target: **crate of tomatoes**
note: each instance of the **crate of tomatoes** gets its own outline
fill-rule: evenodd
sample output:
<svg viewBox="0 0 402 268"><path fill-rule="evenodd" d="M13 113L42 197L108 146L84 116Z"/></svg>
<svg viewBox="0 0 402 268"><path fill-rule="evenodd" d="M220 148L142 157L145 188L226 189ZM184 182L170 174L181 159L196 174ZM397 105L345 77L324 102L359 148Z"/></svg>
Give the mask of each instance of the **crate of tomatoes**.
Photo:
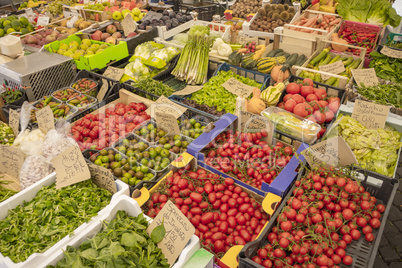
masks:
<svg viewBox="0 0 402 268"><path fill-rule="evenodd" d="M256 240L246 245L239 254L240 268L283 267L287 266L296 267L373 267L374 261L392 204L395 195L399 184L398 180L389 178L367 170L345 168L340 170L322 168L311 170L306 168L300 175L292 188L269 222Z"/></svg>
<svg viewBox="0 0 402 268"><path fill-rule="evenodd" d="M295 148L283 142L277 142L273 140L268 140L268 130L264 129L252 129L242 130L238 125L238 117L231 114L226 114L219 120L213 124L213 129L202 134L188 146L187 151L200 161L200 165L226 178L232 178L240 185L264 197L268 191L282 197L298 174L293 172L299 166L299 158L304 162L304 157L295 155ZM298 153L307 148L307 144L301 144L297 150ZM280 175L282 179L275 179ZM263 119L260 115L259 118Z"/></svg>
<svg viewBox="0 0 402 268"><path fill-rule="evenodd" d="M214 253L216 261L220 267L237 267L237 254L245 244L255 240L274 211L275 203L268 197L263 197L238 184L232 178L224 178L208 169L197 166L197 161L189 153L185 153L174 162L170 172L150 189L143 188L134 194L135 198L142 208L145 214L152 218L158 214L168 200L172 201L191 222L196 229L195 233L200 239L201 245L210 252Z"/></svg>

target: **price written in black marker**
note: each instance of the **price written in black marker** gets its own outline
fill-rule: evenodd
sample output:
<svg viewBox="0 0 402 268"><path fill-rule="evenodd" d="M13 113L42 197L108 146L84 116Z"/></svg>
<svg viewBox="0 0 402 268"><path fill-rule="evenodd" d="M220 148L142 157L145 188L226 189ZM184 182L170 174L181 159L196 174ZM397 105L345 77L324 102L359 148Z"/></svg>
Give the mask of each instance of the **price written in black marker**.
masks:
<svg viewBox="0 0 402 268"><path fill-rule="evenodd" d="M373 103L360 100L356 100L355 103L352 115L352 118L356 119L359 123L368 128L373 129L384 128L389 112L389 106L381 105Z"/></svg>
<svg viewBox="0 0 402 268"><path fill-rule="evenodd" d="M239 81L235 78L232 77L223 84L222 85L225 89L234 94L238 96L243 98L247 98L253 91L253 90L255 87L247 85Z"/></svg>

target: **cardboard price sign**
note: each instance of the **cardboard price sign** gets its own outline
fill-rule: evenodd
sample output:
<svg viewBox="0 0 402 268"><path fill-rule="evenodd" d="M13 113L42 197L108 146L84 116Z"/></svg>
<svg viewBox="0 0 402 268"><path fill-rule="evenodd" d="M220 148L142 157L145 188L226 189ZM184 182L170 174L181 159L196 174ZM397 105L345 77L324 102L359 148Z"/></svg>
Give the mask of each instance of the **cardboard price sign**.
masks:
<svg viewBox="0 0 402 268"><path fill-rule="evenodd" d="M101 188L107 189L109 192L113 194L117 192L116 184L114 180L113 175L110 170L107 169L103 167L90 163L88 166L90 172L91 178L94 183Z"/></svg>
<svg viewBox="0 0 402 268"><path fill-rule="evenodd" d="M336 62L331 64L323 65L319 66L320 71L321 71L333 74L337 74L341 73L345 71L345 68L343 62L340 60ZM322 74L321 75L322 79L325 80L329 79L331 77L330 75Z"/></svg>
<svg viewBox="0 0 402 268"><path fill-rule="evenodd" d="M50 18L46 16L40 16L39 18L38 16L37 25L45 26L49 24L49 22Z"/></svg>
<svg viewBox="0 0 402 268"><path fill-rule="evenodd" d="M179 95L183 96L191 94L198 91L198 90L202 89L202 86L193 86L189 85L187 86L183 89L179 91L174 92L174 95Z"/></svg>
<svg viewBox="0 0 402 268"><path fill-rule="evenodd" d="M45 135L49 130L54 129L54 116L50 106L45 106L47 107L43 108L35 113L36 115L37 120L39 129L40 129Z"/></svg>
<svg viewBox="0 0 402 268"><path fill-rule="evenodd" d="M242 130L263 130L263 129L267 132L267 136L263 139L268 142L271 146L273 140L274 126L273 122L262 116L259 116L246 111L242 111L240 112L240 116L238 119L238 128Z"/></svg>
<svg viewBox="0 0 402 268"><path fill-rule="evenodd" d="M166 234L162 241L158 243L158 247L161 249L168 261L171 266L173 265L185 246L188 242L195 231L194 227L184 214L169 200L162 209L147 229L148 234L151 235L153 229L158 226L162 224L162 219L164 222L164 226L166 230Z"/></svg>
<svg viewBox="0 0 402 268"><path fill-rule="evenodd" d="M302 152L310 166L313 168L323 165L327 167L332 166L336 167L339 166L344 166L358 163L352 151L349 146L344 140L343 138L338 136L339 137L334 137L316 144L303 151Z"/></svg>
<svg viewBox="0 0 402 268"><path fill-rule="evenodd" d="M375 129L384 128L386 120L388 116L390 108L387 106L360 100L356 99L354 107L353 112L351 117L357 120L361 124L366 127L370 129Z"/></svg>
<svg viewBox="0 0 402 268"><path fill-rule="evenodd" d="M72 145L63 152L58 155L51 160L53 164L56 171L56 190L91 178L90 172L87 164L78 146L76 145Z"/></svg>
<svg viewBox="0 0 402 268"><path fill-rule="evenodd" d="M16 180L18 180L18 187L19 185L19 173L25 160L25 156L23 152L20 150L16 148L6 145L1 145L0 148L0 173L5 173L9 175L11 177Z"/></svg>
<svg viewBox="0 0 402 268"><path fill-rule="evenodd" d="M176 119L182 115L187 109L187 108L177 105L173 102L164 96L163 95L157 100L156 100L154 104L150 105L152 106L146 110L147 115L148 114L152 116L151 117L155 118L155 113L158 112L164 114L170 114L176 118Z"/></svg>
<svg viewBox="0 0 402 268"><path fill-rule="evenodd" d="M131 32L135 32L137 28L136 24L132 17L133 16L128 15L121 21L121 25L123 29L125 37L126 36Z"/></svg>
<svg viewBox="0 0 402 268"><path fill-rule="evenodd" d="M19 127L20 113L12 109L9 109L9 125L13 131L15 136L17 136L19 133Z"/></svg>
<svg viewBox="0 0 402 268"><path fill-rule="evenodd" d="M253 90L255 87L247 85L239 81L235 78L232 77L223 84L222 85L225 89L234 94L241 97L246 98L253 92Z"/></svg>
<svg viewBox="0 0 402 268"><path fill-rule="evenodd" d="M375 69L374 68L370 68L368 69L352 69L351 71L355 80L357 85L360 86L362 84L366 86L373 86L378 84L379 83L378 78L376 75Z"/></svg>
<svg viewBox="0 0 402 268"><path fill-rule="evenodd" d="M166 114L158 112L156 112L155 115L156 122L157 126L161 128L166 131L170 135L168 136L180 135L180 130L177 120L174 116L170 114Z"/></svg>
<svg viewBox="0 0 402 268"><path fill-rule="evenodd" d="M383 46L383 47L380 52L381 52L381 54L388 56L388 57L402 59L402 52L401 50L393 49L389 47L385 46Z"/></svg>
<svg viewBox="0 0 402 268"><path fill-rule="evenodd" d="M124 73L124 69L116 68L117 67L108 66L103 75L104 76L119 82L121 78ZM109 87L107 80L103 79L102 80L102 86L99 91L97 97L98 101L102 101ZM130 17L132 16L128 16L126 17Z"/></svg>

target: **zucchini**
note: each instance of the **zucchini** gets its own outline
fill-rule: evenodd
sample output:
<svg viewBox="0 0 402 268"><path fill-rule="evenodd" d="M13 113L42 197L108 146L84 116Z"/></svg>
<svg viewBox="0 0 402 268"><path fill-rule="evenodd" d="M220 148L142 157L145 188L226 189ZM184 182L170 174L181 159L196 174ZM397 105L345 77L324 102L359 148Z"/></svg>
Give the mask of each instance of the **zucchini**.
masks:
<svg viewBox="0 0 402 268"><path fill-rule="evenodd" d="M294 53L287 59L286 64L288 64L291 68L296 62L298 57L298 53Z"/></svg>
<svg viewBox="0 0 402 268"><path fill-rule="evenodd" d="M332 60L332 56L329 54L327 54L324 60L321 60L318 64L318 66L325 65L326 65Z"/></svg>
<svg viewBox="0 0 402 268"><path fill-rule="evenodd" d="M287 59L289 58L290 54L289 53L285 53L283 56Z"/></svg>
<svg viewBox="0 0 402 268"><path fill-rule="evenodd" d="M297 59L295 64L293 65L300 66L305 62L306 58L306 56L302 54L303 55L300 55Z"/></svg>
<svg viewBox="0 0 402 268"><path fill-rule="evenodd" d="M277 50L272 50L272 51L268 53L266 57L276 57L278 53L283 52L283 50L281 49L275 49Z"/></svg>
<svg viewBox="0 0 402 268"><path fill-rule="evenodd" d="M281 51L283 52L279 52L279 53L274 56L276 57L283 56L287 53L285 52Z"/></svg>

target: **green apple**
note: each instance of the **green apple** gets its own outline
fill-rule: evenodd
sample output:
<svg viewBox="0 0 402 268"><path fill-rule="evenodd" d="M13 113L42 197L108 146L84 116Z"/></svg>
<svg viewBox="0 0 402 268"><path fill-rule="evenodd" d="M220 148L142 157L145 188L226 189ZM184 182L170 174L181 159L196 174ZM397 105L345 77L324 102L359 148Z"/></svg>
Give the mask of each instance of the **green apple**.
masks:
<svg viewBox="0 0 402 268"><path fill-rule="evenodd" d="M114 20L121 20L123 17L120 11L116 11L114 12L113 12L112 16Z"/></svg>
<svg viewBox="0 0 402 268"><path fill-rule="evenodd" d="M99 49L99 47L100 45L95 43L90 46L91 47L97 49L95 50Z"/></svg>
<svg viewBox="0 0 402 268"><path fill-rule="evenodd" d="M125 17L126 15L126 14L130 13L130 10L128 9L123 9L121 12L122 16Z"/></svg>
<svg viewBox="0 0 402 268"><path fill-rule="evenodd" d="M73 52L68 50L69 51L66 51L63 55L67 57L73 57Z"/></svg>
<svg viewBox="0 0 402 268"><path fill-rule="evenodd" d="M80 44L78 41L71 41L69 44L70 47L74 46L78 47Z"/></svg>
<svg viewBox="0 0 402 268"><path fill-rule="evenodd" d="M90 51L94 53L97 51L97 48L93 47L89 47L87 51L87 53Z"/></svg>
<svg viewBox="0 0 402 268"><path fill-rule="evenodd" d="M64 55L64 53L67 51L64 49L59 48L60 49L56 52L59 53L57 54Z"/></svg>
<svg viewBox="0 0 402 268"><path fill-rule="evenodd" d="M129 15L134 19L134 15L131 13L126 13L124 16L124 18Z"/></svg>
<svg viewBox="0 0 402 268"><path fill-rule="evenodd" d="M77 46L70 46L68 49L68 51L70 51L74 53L78 48Z"/></svg>
<svg viewBox="0 0 402 268"><path fill-rule="evenodd" d="M141 14L141 10L140 9L136 7L136 8L133 9L132 12L134 16L139 16Z"/></svg>
<svg viewBox="0 0 402 268"><path fill-rule="evenodd" d="M88 46L84 44L81 44L79 47L80 49L86 51L88 48Z"/></svg>
<svg viewBox="0 0 402 268"><path fill-rule="evenodd" d="M59 49L62 49L67 50L69 46L67 45L69 44L66 44L62 43L61 45L60 43Z"/></svg>
<svg viewBox="0 0 402 268"><path fill-rule="evenodd" d="M73 56L73 57L75 60L79 60L81 56L85 55L84 54L84 52L78 51L76 51Z"/></svg>
<svg viewBox="0 0 402 268"><path fill-rule="evenodd" d="M93 44L92 43L90 39L83 39L81 43L81 44L85 44L88 48L89 47Z"/></svg>
<svg viewBox="0 0 402 268"><path fill-rule="evenodd" d="M93 51L89 50L87 50L86 55L94 55L95 53Z"/></svg>
<svg viewBox="0 0 402 268"><path fill-rule="evenodd" d="M136 23L137 22L141 20L140 19L138 16L134 16L133 19Z"/></svg>
<svg viewBox="0 0 402 268"><path fill-rule="evenodd" d="M140 21L146 14L147 13L141 13L139 16Z"/></svg>
<svg viewBox="0 0 402 268"><path fill-rule="evenodd" d="M107 44L101 44L99 48L100 49L105 49L109 47Z"/></svg>

